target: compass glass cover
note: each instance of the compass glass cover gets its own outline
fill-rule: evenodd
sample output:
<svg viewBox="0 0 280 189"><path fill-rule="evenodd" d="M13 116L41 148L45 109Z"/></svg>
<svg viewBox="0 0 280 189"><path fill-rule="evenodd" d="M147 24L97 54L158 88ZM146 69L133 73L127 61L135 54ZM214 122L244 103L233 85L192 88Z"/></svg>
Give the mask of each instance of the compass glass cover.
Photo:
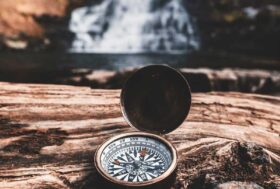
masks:
<svg viewBox="0 0 280 189"><path fill-rule="evenodd" d="M170 166L172 162L172 155L170 149L162 142L156 139L151 137L141 136L128 136L116 140L111 143L105 147L101 155L101 165L104 170L112 177L118 180L126 182L142 182L151 180L158 177L164 173Z"/></svg>

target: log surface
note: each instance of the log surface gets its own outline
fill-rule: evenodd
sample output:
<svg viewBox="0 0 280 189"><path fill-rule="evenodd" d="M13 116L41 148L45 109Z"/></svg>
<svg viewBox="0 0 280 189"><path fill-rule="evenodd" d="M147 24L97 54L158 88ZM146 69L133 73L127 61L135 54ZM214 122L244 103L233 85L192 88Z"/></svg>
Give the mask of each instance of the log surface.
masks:
<svg viewBox="0 0 280 189"><path fill-rule="evenodd" d="M93 90L87 87L79 87L56 85L22 84L0 83L0 188L29 188L103 188L96 184L96 171L93 164L94 153L99 144L113 135L133 131L123 119L119 105L119 90ZM165 137L174 144L179 154L179 162L176 182L173 188L227 188L231 187L258 188L280 188L280 98L276 97L250 94L234 93L194 93L191 111L186 121L176 130Z"/></svg>

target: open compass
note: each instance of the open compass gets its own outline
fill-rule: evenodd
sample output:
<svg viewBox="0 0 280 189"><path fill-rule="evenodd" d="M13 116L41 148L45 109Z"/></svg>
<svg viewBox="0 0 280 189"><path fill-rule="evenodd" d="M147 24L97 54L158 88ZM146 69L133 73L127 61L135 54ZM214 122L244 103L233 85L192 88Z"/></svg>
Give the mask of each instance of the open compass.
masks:
<svg viewBox="0 0 280 189"><path fill-rule="evenodd" d="M181 74L174 69L163 65L152 65L143 68L134 73L128 80L122 90L121 95L121 107L123 115L129 125L141 131L138 132L132 132L118 135L109 139L98 148L95 155L95 165L97 170L104 179L111 184L112 188L123 187L150 187L159 185L166 186L171 177L175 172L177 164L177 154L176 150L170 142L164 138L164 134L168 133L176 129L185 119L190 109L191 103L191 94L189 86L187 82Z"/></svg>

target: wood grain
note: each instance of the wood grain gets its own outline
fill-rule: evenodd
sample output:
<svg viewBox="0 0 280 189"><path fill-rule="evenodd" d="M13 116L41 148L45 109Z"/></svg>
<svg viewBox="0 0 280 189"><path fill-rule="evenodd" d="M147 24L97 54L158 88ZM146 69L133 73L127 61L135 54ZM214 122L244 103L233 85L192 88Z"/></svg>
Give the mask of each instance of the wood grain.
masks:
<svg viewBox="0 0 280 189"><path fill-rule="evenodd" d="M103 188L96 183L96 173L93 163L94 152L98 145L113 135L133 131L127 124L122 117L119 105L119 90L93 90L87 87L80 87L55 85L0 83L0 188L72 188ZM176 182L173 188L220 188L226 186L229 181L249 182L264 188L280 188L280 97L235 93L216 93L197 93L193 94L192 108L187 120L176 130L166 136L176 147L179 153L179 164Z"/></svg>

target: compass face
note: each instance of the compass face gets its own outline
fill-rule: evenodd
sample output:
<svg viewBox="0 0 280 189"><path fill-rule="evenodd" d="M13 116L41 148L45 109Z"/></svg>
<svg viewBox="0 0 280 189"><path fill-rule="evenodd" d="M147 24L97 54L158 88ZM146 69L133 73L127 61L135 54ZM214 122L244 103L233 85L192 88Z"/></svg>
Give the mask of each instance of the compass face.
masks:
<svg viewBox="0 0 280 189"><path fill-rule="evenodd" d="M148 136L140 135L132 135L119 138L111 142L105 147L101 153L101 165L103 169L109 176L115 179L123 182L134 183L139 183L149 181L158 178L168 170L172 163L173 159L172 153L169 147L165 143L160 141L159 139Z"/></svg>

